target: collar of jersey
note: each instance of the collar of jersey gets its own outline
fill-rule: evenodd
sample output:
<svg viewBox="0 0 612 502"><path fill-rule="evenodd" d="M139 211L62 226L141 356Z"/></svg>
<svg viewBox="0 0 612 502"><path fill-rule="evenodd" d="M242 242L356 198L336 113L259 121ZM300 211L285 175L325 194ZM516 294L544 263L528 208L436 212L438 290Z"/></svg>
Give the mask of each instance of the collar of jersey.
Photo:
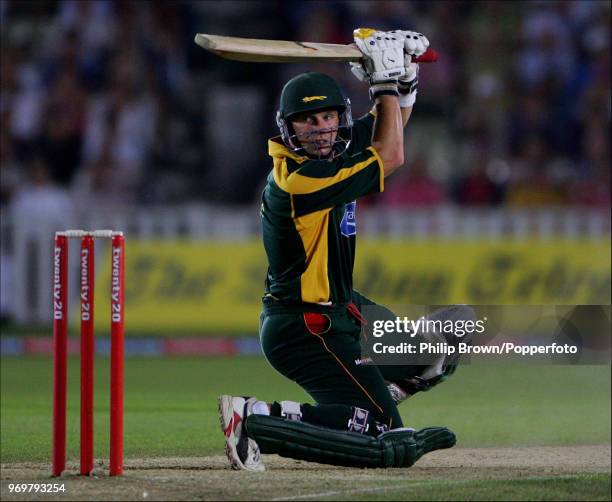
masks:
<svg viewBox="0 0 612 502"><path fill-rule="evenodd" d="M282 141L281 137L278 136L273 138L268 141L268 154L272 157L281 157L290 158L300 164L310 159L306 156L301 156L291 151L287 147Z"/></svg>

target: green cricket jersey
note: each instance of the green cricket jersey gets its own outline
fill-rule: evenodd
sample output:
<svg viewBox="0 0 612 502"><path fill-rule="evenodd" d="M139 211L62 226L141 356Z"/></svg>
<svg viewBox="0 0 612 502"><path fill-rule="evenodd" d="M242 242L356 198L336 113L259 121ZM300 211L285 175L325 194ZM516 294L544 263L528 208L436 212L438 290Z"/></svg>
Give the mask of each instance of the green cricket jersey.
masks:
<svg viewBox="0 0 612 502"><path fill-rule="evenodd" d="M265 292L278 299L292 303L346 303L351 301L356 229L355 214L356 198L384 190L384 175L382 162L378 154L371 145L371 138L374 116L369 113L354 122L352 143L345 153L333 160L315 160L295 154L287 148L279 137L269 140L269 154L273 160L273 166L263 193L261 209L263 240L269 264Z"/></svg>

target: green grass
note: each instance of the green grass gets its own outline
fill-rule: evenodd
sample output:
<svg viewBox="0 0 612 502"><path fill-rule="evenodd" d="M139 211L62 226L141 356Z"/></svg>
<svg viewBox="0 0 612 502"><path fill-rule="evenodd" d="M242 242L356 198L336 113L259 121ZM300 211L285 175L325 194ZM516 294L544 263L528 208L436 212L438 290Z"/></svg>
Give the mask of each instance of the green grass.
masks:
<svg viewBox="0 0 612 502"><path fill-rule="evenodd" d="M598 444L610 442L610 366L490 366L474 365L460 368L450 380L431 391L415 396L401 406L406 425L417 427L445 424L457 432L460 446L470 447L491 446ZM126 360L125 414L125 457L178 456L199 456L222 453L223 440L218 427L216 396L222 393L253 395L265 400L286 399L308 401L307 396L296 385L277 374L261 357L177 359L131 358ZM1 462L50 460L52 363L49 358L24 358L2 358L1 377ZM96 456L108 456L108 358L98 358L96 362L95 427ZM71 359L69 368L68 457L74 459L78 457L79 405L78 392L78 359Z"/></svg>
<svg viewBox="0 0 612 502"><path fill-rule="evenodd" d="M458 432L458 444L465 447L543 445L597 444L610 443L611 401L610 366L569 366L549 365L493 366L473 365L460 367L452 378L428 392L418 394L402 405L402 414L405 422L418 428L437 423L445 425Z"/></svg>
<svg viewBox="0 0 612 502"><path fill-rule="evenodd" d="M477 500L529 500L533 501L572 500L583 500L587 501L602 500L610 500L610 474L585 474L583 475L570 475L551 477L534 477L519 479L510 479L451 481L422 482L418 481L412 484L405 484L401 487L395 487L391 486L383 491L350 494L351 500L454 500L458 501Z"/></svg>

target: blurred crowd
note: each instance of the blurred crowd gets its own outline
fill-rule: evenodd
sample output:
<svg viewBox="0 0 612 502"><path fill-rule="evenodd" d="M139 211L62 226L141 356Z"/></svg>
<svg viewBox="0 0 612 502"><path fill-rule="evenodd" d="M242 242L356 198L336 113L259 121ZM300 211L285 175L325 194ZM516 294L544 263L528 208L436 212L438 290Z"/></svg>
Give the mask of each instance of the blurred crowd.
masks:
<svg viewBox="0 0 612 502"><path fill-rule="evenodd" d="M261 38L351 43L353 27L372 26L381 29L414 29L426 34L441 56L439 62L421 68L419 95L407 134L407 167L389 183L386 192L367 201L371 205L418 206L453 204L468 206L584 206L610 208L610 1L604 0L505 2L448 1L424 2L392 1L319 2L275 1L35 1L0 1L1 40L0 161L2 205L28 206L49 199L61 212L64 204L121 203L166 204L195 201L223 204L254 204L270 167L266 139L278 133L273 119L283 81L308 68L333 74L351 99L355 116L365 113L371 105L364 85L354 79L345 64L271 65L229 62L208 54L193 43L194 33L201 32Z"/></svg>

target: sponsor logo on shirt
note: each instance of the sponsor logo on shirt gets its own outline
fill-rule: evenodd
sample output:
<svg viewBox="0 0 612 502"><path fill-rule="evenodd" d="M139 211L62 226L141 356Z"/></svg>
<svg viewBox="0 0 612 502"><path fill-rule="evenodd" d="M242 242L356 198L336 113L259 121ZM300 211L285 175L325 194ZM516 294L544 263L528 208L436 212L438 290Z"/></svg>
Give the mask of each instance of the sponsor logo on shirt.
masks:
<svg viewBox="0 0 612 502"><path fill-rule="evenodd" d="M356 219L355 215L356 207L356 200L346 204L344 214L340 224L341 234L347 237L352 236L357 234L356 226Z"/></svg>

